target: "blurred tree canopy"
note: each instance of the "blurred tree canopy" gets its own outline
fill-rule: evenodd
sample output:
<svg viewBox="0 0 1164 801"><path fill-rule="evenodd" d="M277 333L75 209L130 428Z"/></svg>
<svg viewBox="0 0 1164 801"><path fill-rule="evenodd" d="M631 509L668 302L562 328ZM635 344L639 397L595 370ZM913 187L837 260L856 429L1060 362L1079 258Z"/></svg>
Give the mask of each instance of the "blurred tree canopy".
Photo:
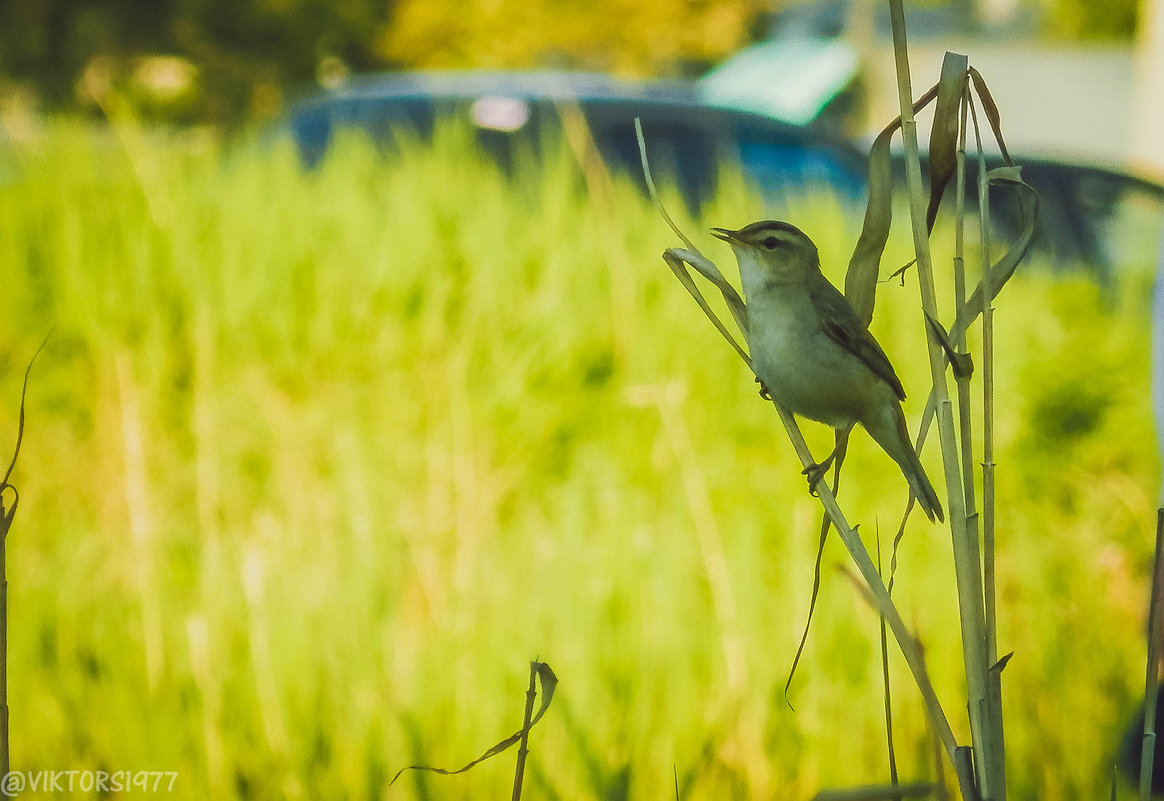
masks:
<svg viewBox="0 0 1164 801"><path fill-rule="evenodd" d="M460 3L435 0L1 0L0 5L0 96L20 91L50 108L94 107L114 98L128 100L138 113L179 121L232 122L276 113L288 93L341 78L347 73L418 67L575 68L639 74L670 75L696 72L760 37L771 14L793 0L547 0L470 0ZM1045 33L1077 37L1129 35L1134 27L1136 0L1023 0L1028 7L1039 7ZM930 5L979 3L983 0L913 0Z"/></svg>
<svg viewBox="0 0 1164 801"><path fill-rule="evenodd" d="M585 5L566 0L478 0L461 4L414 0L4 0L0 5L0 78L9 88L26 88L51 109L98 103L113 89L142 111L171 119L227 122L274 112L287 92L355 72L418 67L531 67L539 65L638 72L673 72L681 63L711 63L745 43L758 19L772 6L768 0L593 0Z"/></svg>
<svg viewBox="0 0 1164 801"><path fill-rule="evenodd" d="M389 22L391 4L385 0L5 0L0 5L0 75L29 87L50 107L70 106L99 98L102 91L113 88L128 92L142 106L159 105L166 116L225 121L278 106L283 88L315 81L322 65L340 64L357 71L383 68L387 65L376 44Z"/></svg>
<svg viewBox="0 0 1164 801"><path fill-rule="evenodd" d="M758 36L762 20L779 3L768 0L595 0L587 4L568 0L479 0L455 9L429 0L397 0L393 26L386 31L381 44L387 58L403 63L435 67L517 67L547 64L617 72L663 74L704 69Z"/></svg>

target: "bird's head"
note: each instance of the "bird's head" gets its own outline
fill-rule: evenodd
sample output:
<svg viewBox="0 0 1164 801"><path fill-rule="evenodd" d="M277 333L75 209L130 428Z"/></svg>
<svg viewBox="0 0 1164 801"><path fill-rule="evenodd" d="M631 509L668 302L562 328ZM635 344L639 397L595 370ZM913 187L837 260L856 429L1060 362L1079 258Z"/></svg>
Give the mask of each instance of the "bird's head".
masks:
<svg viewBox="0 0 1164 801"><path fill-rule="evenodd" d="M712 234L730 244L739 262L742 279L747 283L753 278L766 282L780 282L795 281L820 270L818 250L810 238L792 224L779 221L766 220L753 223L738 230L712 228Z"/></svg>

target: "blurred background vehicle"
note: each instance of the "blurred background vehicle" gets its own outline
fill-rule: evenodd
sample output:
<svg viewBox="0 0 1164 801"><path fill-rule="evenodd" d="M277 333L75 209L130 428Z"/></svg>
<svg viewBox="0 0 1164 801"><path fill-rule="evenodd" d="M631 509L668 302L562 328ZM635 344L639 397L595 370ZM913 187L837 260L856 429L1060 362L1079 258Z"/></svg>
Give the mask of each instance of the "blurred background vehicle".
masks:
<svg viewBox="0 0 1164 801"><path fill-rule="evenodd" d="M1021 165L1024 178L1040 193L1040 207L1033 246L1036 252L1063 266L1082 265L1104 279L1113 279L1123 265L1150 265L1154 263L1161 222L1164 217L1164 185L1114 169L1055 161L1020 157L1015 160ZM995 215L992 197L992 220L1002 226L1017 216L1011 194L1000 193L999 213Z"/></svg>
<svg viewBox="0 0 1164 801"><path fill-rule="evenodd" d="M1058 270L1085 269L1104 283L1116 278L1122 265L1154 265L1161 220L1164 216L1164 185L1114 168L1012 154L1013 161L1021 167L1023 179L1039 192L1039 208L1031 250L1040 260ZM1014 192L994 191L989 198L995 245L1002 245L1019 237L1023 216ZM967 212L977 210L977 161L967 154ZM894 163L895 177L904 188L904 159L899 156ZM988 169L1002 165L996 157L987 157Z"/></svg>
<svg viewBox="0 0 1164 801"><path fill-rule="evenodd" d="M663 181L673 181L693 209L713 196L720 167L738 168L761 192L769 214L787 207L787 199L809 191L829 191L856 209L863 195L866 170L864 149L838 136L836 121L822 122L819 116L843 101L838 89L848 78L819 82L820 90L812 101L763 101L764 86L746 91L747 79L726 85L738 87L730 100L725 91L708 89L730 72L746 72L772 55L748 53L743 66L710 73L713 83L677 81L631 82L600 74L551 72L427 72L365 77L294 103L282 124L292 135L305 164L317 165L340 129L358 129L388 149L403 138L430 139L439 119L459 121L471 127L482 150L507 169L522 150L534 153L576 113L605 164L643 184L633 119L641 118L654 173ZM1150 264L1154 260L1159 223L1164 214L1164 185L1114 169L1022 155L1015 157L1026 179L1041 195L1033 252L1058 269L1086 268L1103 281L1110 280L1121 264ZM1018 236L1021 217L1010 192L992 193L991 215L1000 245ZM970 210L976 207L975 168L971 162L966 183ZM803 117L798 124L773 117L777 113ZM894 169L903 181L903 162L898 156ZM745 111L744 107L770 111L769 115Z"/></svg>
<svg viewBox="0 0 1164 801"><path fill-rule="evenodd" d="M285 121L306 164L314 165L324 156L337 131L345 128L362 130L376 142L390 148L403 137L430 138L439 120L460 121L471 127L482 150L507 169L522 149L536 151L549 139L559 135L570 114L578 113L605 164L642 180L634 119L641 118L653 168L661 179L674 181L693 208L712 196L720 166L734 163L769 196L776 197L790 190L816 188L834 191L847 198L860 198L864 181L864 158L858 148L817 127L785 122L768 116L709 105L692 82L630 82L599 74L548 72L529 73L475 72L403 74L364 78L293 104Z"/></svg>

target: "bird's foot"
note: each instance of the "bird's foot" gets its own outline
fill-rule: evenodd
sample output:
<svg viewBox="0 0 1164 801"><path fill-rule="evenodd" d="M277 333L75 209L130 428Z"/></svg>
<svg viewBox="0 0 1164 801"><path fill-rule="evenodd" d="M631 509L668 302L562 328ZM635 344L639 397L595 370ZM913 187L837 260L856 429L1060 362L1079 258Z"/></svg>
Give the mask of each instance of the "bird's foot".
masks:
<svg viewBox="0 0 1164 801"><path fill-rule="evenodd" d="M806 467L802 472L807 478L810 493L813 497L817 497L816 486L825 476L829 468L832 464L835 458L835 453L827 458L824 462Z"/></svg>
<svg viewBox="0 0 1164 801"><path fill-rule="evenodd" d="M758 376L755 380L760 387L759 392L760 397L765 400L771 401L772 397L770 391Z"/></svg>

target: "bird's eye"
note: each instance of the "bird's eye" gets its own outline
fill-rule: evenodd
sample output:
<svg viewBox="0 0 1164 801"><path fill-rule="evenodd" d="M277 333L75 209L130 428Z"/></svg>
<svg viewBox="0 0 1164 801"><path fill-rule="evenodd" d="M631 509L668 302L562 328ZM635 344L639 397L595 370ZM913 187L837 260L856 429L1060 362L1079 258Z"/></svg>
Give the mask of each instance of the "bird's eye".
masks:
<svg viewBox="0 0 1164 801"><path fill-rule="evenodd" d="M761 241L764 247L769 250L773 250L778 246L779 240L774 236L770 236Z"/></svg>

